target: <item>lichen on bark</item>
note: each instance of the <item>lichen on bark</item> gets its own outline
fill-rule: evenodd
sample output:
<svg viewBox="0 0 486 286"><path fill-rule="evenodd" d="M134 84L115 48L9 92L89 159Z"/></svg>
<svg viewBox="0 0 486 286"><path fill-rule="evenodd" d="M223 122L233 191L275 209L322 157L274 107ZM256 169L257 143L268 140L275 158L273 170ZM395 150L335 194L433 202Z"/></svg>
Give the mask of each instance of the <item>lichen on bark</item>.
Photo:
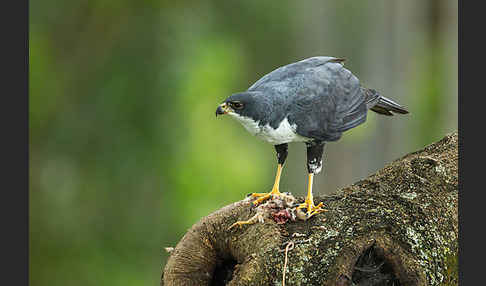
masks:
<svg viewBox="0 0 486 286"><path fill-rule="evenodd" d="M228 231L228 227L237 220L245 220L255 215L250 200L246 199L227 206L202 219L190 229L173 250L164 269L161 285L282 285L282 273L284 266L286 244L292 241L295 247L287 253L286 285L365 285L374 285L379 282L383 285L457 285L458 218L457 214L458 192L458 138L456 132L419 151L414 152L392 162L376 173L331 195L315 198L316 203L322 201L328 211L317 215L306 221L296 221L278 225L272 219Z"/></svg>

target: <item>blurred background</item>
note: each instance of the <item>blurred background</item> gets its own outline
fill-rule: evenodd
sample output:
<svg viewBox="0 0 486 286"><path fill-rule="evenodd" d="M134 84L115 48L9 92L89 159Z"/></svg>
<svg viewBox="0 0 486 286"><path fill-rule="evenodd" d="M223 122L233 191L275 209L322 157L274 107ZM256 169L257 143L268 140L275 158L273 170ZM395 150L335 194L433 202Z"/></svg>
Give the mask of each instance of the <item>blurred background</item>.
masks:
<svg viewBox="0 0 486 286"><path fill-rule="evenodd" d="M326 144L324 156L324 171L315 178L314 195L328 194L370 175L388 163L437 140L457 129L457 66L457 0L408 1L375 0L371 1L165 1L117 0L59 1L30 1L30 281L32 285L159 285L161 270L168 256L163 247L174 246L188 229L202 217L251 193L271 191L276 169L276 160L273 146L249 135L241 125L229 118L214 116L217 105L232 93L243 91L265 74L280 66L313 56L326 55L347 58L345 66L358 76L363 85L379 90L382 94L408 107L410 115L390 117L369 113L367 123L345 133L339 142ZM304 197L307 183L304 143L289 145L289 155L280 185L282 190Z"/></svg>

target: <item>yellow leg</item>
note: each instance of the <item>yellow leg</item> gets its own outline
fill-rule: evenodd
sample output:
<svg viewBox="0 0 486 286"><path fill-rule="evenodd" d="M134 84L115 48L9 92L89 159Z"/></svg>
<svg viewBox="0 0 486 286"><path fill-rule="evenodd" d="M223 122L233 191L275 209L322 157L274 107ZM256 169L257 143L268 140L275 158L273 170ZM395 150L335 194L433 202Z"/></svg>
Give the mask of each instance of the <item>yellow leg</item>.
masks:
<svg viewBox="0 0 486 286"><path fill-rule="evenodd" d="M278 164L277 172L273 188L272 188L271 192L267 193L252 193L250 197L259 198L254 201L253 202L254 205L258 205L261 202L268 199L273 196L278 196L282 193L279 192L279 185L281 173L283 168L282 164ZM249 224L253 224L260 220L262 222L263 222L263 218L261 214L257 212L257 214L248 220L244 221L238 221L232 224L228 229L228 230L232 228L237 226L240 227L243 225Z"/></svg>
<svg viewBox="0 0 486 286"><path fill-rule="evenodd" d="M240 227L241 229L242 225L250 224L254 224L258 221L263 221L263 218L261 214L259 213L257 213L251 218L245 221L238 221L232 224L228 229L229 230L236 226Z"/></svg>
<svg viewBox="0 0 486 286"><path fill-rule="evenodd" d="M303 203L296 208L300 209L303 208L307 208L307 218L309 218L316 214L326 211L328 211L322 208L323 204L322 202L320 203L316 206L314 205L312 192L313 178L314 174L309 172L308 177L308 189L307 196L304 203Z"/></svg>
<svg viewBox="0 0 486 286"><path fill-rule="evenodd" d="M258 199L253 202L254 205L258 205L259 203L268 199L272 196L276 196L280 195L279 189L279 185L282 169L283 168L282 164L278 164L277 173L275 179L274 185L271 192L267 193L255 193L251 194L251 197L258 197Z"/></svg>
<svg viewBox="0 0 486 286"><path fill-rule="evenodd" d="M246 220L248 221L238 221L232 224L228 229L229 230L236 226L240 227L240 229L242 225L249 224L254 224L254 222L250 220Z"/></svg>

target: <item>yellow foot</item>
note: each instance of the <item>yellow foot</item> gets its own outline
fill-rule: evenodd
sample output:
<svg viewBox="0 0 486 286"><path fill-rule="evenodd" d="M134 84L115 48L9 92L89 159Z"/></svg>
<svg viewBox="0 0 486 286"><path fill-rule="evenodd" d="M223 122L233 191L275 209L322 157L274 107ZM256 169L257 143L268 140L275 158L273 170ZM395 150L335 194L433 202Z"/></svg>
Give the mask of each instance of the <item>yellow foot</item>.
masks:
<svg viewBox="0 0 486 286"><path fill-rule="evenodd" d="M261 214L258 213L252 217L248 220L244 221L238 221L232 224L228 229L229 230L236 226L240 227L241 229L242 225L249 224L253 224L259 221L263 222L263 218L262 218Z"/></svg>
<svg viewBox="0 0 486 286"><path fill-rule="evenodd" d="M250 222L250 220L246 221L238 221L232 224L228 229L229 230L236 226L240 227L241 229L242 225L249 224L254 224L254 222Z"/></svg>
<svg viewBox="0 0 486 286"><path fill-rule="evenodd" d="M250 196L253 198L259 198L254 201L253 202L254 205L257 205L262 202L274 196L280 196L281 193L280 193L278 189L275 189L268 193L252 193Z"/></svg>
<svg viewBox="0 0 486 286"><path fill-rule="evenodd" d="M303 208L307 208L307 212L303 215L305 215L305 219L308 219L314 215L320 213L327 211L327 210L322 208L323 204L321 201L316 207L313 202L314 201L308 200L307 199L304 203L300 204L297 208L297 210L299 210Z"/></svg>

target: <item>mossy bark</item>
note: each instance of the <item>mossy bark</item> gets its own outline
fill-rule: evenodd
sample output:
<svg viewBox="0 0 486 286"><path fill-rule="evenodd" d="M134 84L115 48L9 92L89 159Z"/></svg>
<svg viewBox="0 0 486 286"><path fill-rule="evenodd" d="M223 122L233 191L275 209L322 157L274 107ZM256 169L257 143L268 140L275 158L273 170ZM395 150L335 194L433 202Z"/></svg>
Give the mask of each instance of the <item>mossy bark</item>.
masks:
<svg viewBox="0 0 486 286"><path fill-rule="evenodd" d="M376 173L332 195L315 198L316 203L323 202L328 211L317 215L306 221L296 221L278 225L272 219L228 231L228 227L237 220L246 220L254 215L250 200L246 199L227 206L202 219L189 230L171 253L163 272L161 285L281 285L285 258L285 247L291 240L295 246L288 251L284 285L457 285L458 225L458 136L454 133L421 150L407 155L391 163Z"/></svg>

